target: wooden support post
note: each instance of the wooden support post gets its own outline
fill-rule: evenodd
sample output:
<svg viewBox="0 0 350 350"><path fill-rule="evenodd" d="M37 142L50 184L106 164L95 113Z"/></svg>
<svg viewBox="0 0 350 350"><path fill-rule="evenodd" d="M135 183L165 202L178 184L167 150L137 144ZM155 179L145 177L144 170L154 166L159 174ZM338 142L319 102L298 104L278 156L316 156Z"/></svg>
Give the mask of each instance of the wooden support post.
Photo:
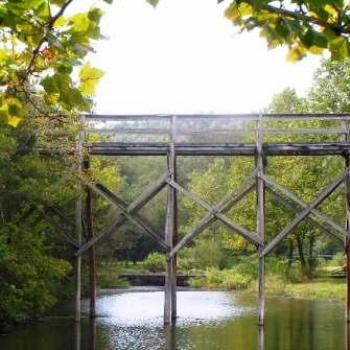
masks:
<svg viewBox="0 0 350 350"><path fill-rule="evenodd" d="M346 273L347 286L346 309L346 322L350 324L350 177L349 173L345 176L346 199L346 234L345 241L346 263ZM345 165L348 170L350 163L350 155L348 152L345 156ZM345 136L345 140L348 141L350 138L349 123L345 121L345 125L348 131Z"/></svg>
<svg viewBox="0 0 350 350"><path fill-rule="evenodd" d="M89 249L89 289L90 305L89 314L90 318L96 318L96 249L95 244L92 244ZM91 189L87 185L86 190L86 198L85 213L87 234L88 240L94 239L93 216L93 193ZM90 170L90 159L87 157L84 161L84 171L87 175Z"/></svg>
<svg viewBox="0 0 350 350"><path fill-rule="evenodd" d="M265 225L265 185L263 180L260 176L264 174L264 162L262 145L263 141L263 126L262 117L261 115L256 124L256 136L257 152L256 159L257 175L256 179L257 191L257 234L261 239L264 243ZM265 264L264 257L260 254L263 250L263 246L258 246L259 253L258 264L258 305L257 309L258 317L258 325L263 327L264 323L265 303Z"/></svg>
<svg viewBox="0 0 350 350"><path fill-rule="evenodd" d="M76 256L75 266L76 270L75 276L76 278L75 303L75 321L78 322L80 321L81 311L81 259L82 259L81 255ZM82 204L81 199L78 199L76 203L75 213L76 221L76 237L78 244L81 244L82 240Z"/></svg>
<svg viewBox="0 0 350 350"><path fill-rule="evenodd" d="M164 324L173 324L176 322L177 312L176 287L176 255L166 258L166 269L164 293ZM177 196L176 191L173 187L169 186L168 190L167 209L167 214L165 232L165 243L172 249L176 243L177 235ZM169 150L167 157L168 168L171 180L176 181L176 158L175 149L176 127L176 118L175 116L171 118L171 128Z"/></svg>
<svg viewBox="0 0 350 350"><path fill-rule="evenodd" d="M80 323L81 315L81 262L82 256L76 256L76 273L75 308L75 321ZM76 202L75 214L75 218L76 240L79 247L82 243L82 202L80 194ZM79 175L82 170L82 147L84 136L82 129L79 133L76 150L77 158L77 171ZM81 129L84 125L80 125Z"/></svg>

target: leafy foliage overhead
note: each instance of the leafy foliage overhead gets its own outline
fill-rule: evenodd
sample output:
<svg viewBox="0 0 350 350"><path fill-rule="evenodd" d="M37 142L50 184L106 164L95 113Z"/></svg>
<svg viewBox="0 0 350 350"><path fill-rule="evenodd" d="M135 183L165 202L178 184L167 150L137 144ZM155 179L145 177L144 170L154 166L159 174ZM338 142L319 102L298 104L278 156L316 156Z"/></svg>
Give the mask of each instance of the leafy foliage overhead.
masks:
<svg viewBox="0 0 350 350"><path fill-rule="evenodd" d="M290 49L288 55L288 59L294 61L302 58L309 53L320 54L325 50L329 50L333 60L341 60L349 56L350 12L350 6L347 1L339 0L330 1L324 0L281 0L277 1L267 0L233 0L226 11L226 17L243 30L251 30L255 28L261 28L260 34L268 41L269 46L273 48L286 43ZM224 0L218 0L219 4Z"/></svg>
<svg viewBox="0 0 350 350"><path fill-rule="evenodd" d="M94 41L101 38L99 23L103 12L100 5L104 2L111 3L111 1L99 1L96 6L82 12L66 15L68 9L75 0L27 0L19 1L9 0L0 2L0 33L1 37L0 50L0 118L15 128L25 115L24 105L30 103L40 116L53 116L70 112L89 111L91 104L91 96L94 92L97 83L103 73L85 62L87 54L92 51ZM80 70L79 78L74 78L76 70Z"/></svg>

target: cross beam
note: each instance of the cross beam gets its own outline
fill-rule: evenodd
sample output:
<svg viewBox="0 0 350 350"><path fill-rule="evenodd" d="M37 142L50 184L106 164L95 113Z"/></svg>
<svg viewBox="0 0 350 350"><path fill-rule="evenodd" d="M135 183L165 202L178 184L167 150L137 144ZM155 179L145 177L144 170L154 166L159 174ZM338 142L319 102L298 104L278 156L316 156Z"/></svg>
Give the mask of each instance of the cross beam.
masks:
<svg viewBox="0 0 350 350"><path fill-rule="evenodd" d="M125 209L130 214L134 214L138 211L163 189L167 185L166 180L170 174L166 172L160 179L156 181L152 184L137 198ZM106 238L109 236L125 223L127 222L127 218L122 214L118 214L113 220L112 224L108 227L104 229L92 239L85 243L80 248L76 253L77 256L83 253L102 238Z"/></svg>
<svg viewBox="0 0 350 350"><path fill-rule="evenodd" d="M283 239L295 229L300 222L304 219L319 205L333 193L336 188L338 188L348 174L350 169L349 166L345 171L338 176L327 188L320 193L318 197L303 210L299 214L276 236L265 246L260 255L265 256L270 253L272 249L276 247Z"/></svg>
<svg viewBox="0 0 350 350"><path fill-rule="evenodd" d="M93 184L87 181L83 180L86 186L87 186L97 193L103 197L112 204L116 206L121 210L121 214L136 226L148 235L154 239L167 251L169 250L169 246L167 245L162 237L156 231L147 221L147 220L140 215L132 212L128 212L128 207L126 203L119 197L111 191L106 187L100 183Z"/></svg>

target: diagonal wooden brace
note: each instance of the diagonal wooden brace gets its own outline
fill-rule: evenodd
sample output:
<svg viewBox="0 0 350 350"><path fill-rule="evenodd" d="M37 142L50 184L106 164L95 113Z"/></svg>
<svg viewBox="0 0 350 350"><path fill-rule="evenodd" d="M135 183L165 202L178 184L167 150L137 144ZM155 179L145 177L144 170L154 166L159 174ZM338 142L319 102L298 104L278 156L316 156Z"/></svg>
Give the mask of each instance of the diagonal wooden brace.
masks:
<svg viewBox="0 0 350 350"><path fill-rule="evenodd" d="M115 205L121 210L123 216L125 217L148 235L153 238L167 251L170 250L168 246L160 236L140 215L130 212L128 212L128 208L125 202L111 191L103 185L99 183L94 184L87 182L83 180L86 186L87 186L100 195L106 199L106 200Z"/></svg>
<svg viewBox="0 0 350 350"><path fill-rule="evenodd" d="M127 212L131 214L135 213L140 209L150 200L160 192L167 184L166 180L170 173L165 173L161 178L146 188L146 190L127 207ZM101 239L109 237L117 229L127 222L127 219L122 214L118 214L113 220L112 224L108 227L103 229L102 231L93 238L81 246L80 248L76 253L77 256L83 253L87 250L94 244Z"/></svg>
<svg viewBox="0 0 350 350"><path fill-rule="evenodd" d="M273 180L269 178L264 175L259 176L264 180L267 186L273 189L276 189L282 193L300 206L305 209L309 206L301 200L291 192ZM335 222L330 218L316 209L312 209L311 212L313 214L321 220L326 223L334 229L345 235L347 234L345 229L340 225Z"/></svg>
<svg viewBox="0 0 350 350"><path fill-rule="evenodd" d="M184 188L174 181L168 179L167 181L169 185L176 189L179 192L190 198L205 209L211 214L221 221L227 226L231 229L238 233L247 240L257 246L263 245L262 240L257 235L250 232L243 227L235 223L220 212L217 208L213 207L208 204L202 199L196 195L190 192Z"/></svg>
<svg viewBox="0 0 350 350"><path fill-rule="evenodd" d="M197 226L184 236L176 245L171 251L168 255L170 257L174 256L177 252L192 241L202 232L209 226L218 219L212 214L208 213L201 219ZM238 193L235 191L237 193L237 197L232 201L228 203L220 201L215 207L223 213L227 212L233 207L239 203L244 198L253 190L255 186L251 185L250 187Z"/></svg>
<svg viewBox="0 0 350 350"><path fill-rule="evenodd" d="M317 228L320 232L324 233L327 237L334 238L338 240L343 243L344 241L344 237L334 232L321 224L317 221L311 217L307 217L304 219ZM287 201L279 194L273 190L269 187L266 187L266 190L273 196L275 200L286 208L297 213L298 213L298 209L293 205Z"/></svg>
<svg viewBox="0 0 350 350"><path fill-rule="evenodd" d="M322 191L316 199L296 216L278 235L274 237L270 243L265 246L261 253L261 256L265 256L270 253L272 249L278 245L283 239L295 229L300 222L304 219L319 205L333 193L335 189L339 187L339 186L344 180L344 178L349 174L350 166L345 171L336 178L326 189Z"/></svg>

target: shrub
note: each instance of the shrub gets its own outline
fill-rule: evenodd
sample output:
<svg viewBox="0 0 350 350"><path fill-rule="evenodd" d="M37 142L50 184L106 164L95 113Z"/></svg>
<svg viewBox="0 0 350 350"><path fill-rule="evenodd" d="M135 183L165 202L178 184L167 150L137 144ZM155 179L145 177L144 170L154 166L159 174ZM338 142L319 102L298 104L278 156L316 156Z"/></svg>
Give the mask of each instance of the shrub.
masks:
<svg viewBox="0 0 350 350"><path fill-rule="evenodd" d="M162 254L158 252L154 252L154 253L149 254L145 260L143 262L144 267L147 271L154 272L164 272L165 270L165 256Z"/></svg>

